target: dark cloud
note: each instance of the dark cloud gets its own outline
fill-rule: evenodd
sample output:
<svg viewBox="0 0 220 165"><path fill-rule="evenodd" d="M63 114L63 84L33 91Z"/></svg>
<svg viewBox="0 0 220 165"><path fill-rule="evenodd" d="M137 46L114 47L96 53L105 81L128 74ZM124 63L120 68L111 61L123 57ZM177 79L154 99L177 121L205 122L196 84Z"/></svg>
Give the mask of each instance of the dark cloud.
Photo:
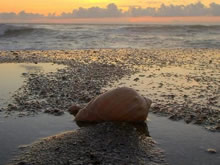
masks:
<svg viewBox="0 0 220 165"><path fill-rule="evenodd" d="M211 12L213 16L220 16L220 4L212 3L210 5L210 12Z"/></svg>
<svg viewBox="0 0 220 165"><path fill-rule="evenodd" d="M195 4L190 4L186 6L180 5L175 5L177 6L171 5L169 6L161 5L160 9L159 9L157 14L160 16L205 16L209 15L209 8L205 7L202 3L199 2ZM211 16L211 13L210 14Z"/></svg>
<svg viewBox="0 0 220 165"><path fill-rule="evenodd" d="M163 4L158 9L152 8L131 8L125 13L130 16L220 16L220 4L213 3L208 7L205 6L201 3L199 2L195 4L190 4L185 6L183 5L171 5L167 6Z"/></svg>
<svg viewBox="0 0 220 165"><path fill-rule="evenodd" d="M27 13L24 11L22 11L17 14L12 12L10 13L0 13L0 19L33 19L46 17L44 15L36 13Z"/></svg>
<svg viewBox="0 0 220 165"><path fill-rule="evenodd" d="M137 7L139 8L135 7L132 7L122 15L134 17L145 16L155 16L156 12L157 12L155 8L145 8Z"/></svg>
<svg viewBox="0 0 220 165"><path fill-rule="evenodd" d="M130 17L151 16L173 16L171 17L178 16L220 16L220 4L215 3L211 3L209 7L204 6L202 3L198 2L198 3L186 5L187 6L181 5L169 5L167 6L163 4L157 9L155 8L130 7L127 11L124 11L124 12L120 9L114 4L110 4L105 8L96 7L86 8L82 8L76 9L71 12L68 13L64 12L57 16L53 13L51 15L51 13L46 16L36 13L26 13L25 11L21 11L21 12L17 14L12 12L10 13L0 13L0 19L6 20L15 19L26 19L47 18L91 18L124 17Z"/></svg>
<svg viewBox="0 0 220 165"><path fill-rule="evenodd" d="M122 10L118 8L115 4L110 4L105 8L95 7L87 8L89 9L82 8L76 9L78 10L73 10L73 13L72 13L74 17L81 18L98 18L103 17L101 18L106 17L119 17L123 16Z"/></svg>
<svg viewBox="0 0 220 165"><path fill-rule="evenodd" d="M0 19L12 19L16 17L17 16L16 13L11 12L9 13L0 13Z"/></svg>
<svg viewBox="0 0 220 165"><path fill-rule="evenodd" d="M17 14L17 17L20 19L31 19L40 18L44 17L44 15L36 13L26 13L25 11L21 11L21 12Z"/></svg>

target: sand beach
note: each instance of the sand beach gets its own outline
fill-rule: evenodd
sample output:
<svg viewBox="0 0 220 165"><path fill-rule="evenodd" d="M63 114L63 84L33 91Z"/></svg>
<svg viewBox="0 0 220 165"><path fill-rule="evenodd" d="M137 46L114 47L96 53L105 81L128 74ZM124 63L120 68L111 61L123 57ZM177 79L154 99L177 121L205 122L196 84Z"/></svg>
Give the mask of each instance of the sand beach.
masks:
<svg viewBox="0 0 220 165"><path fill-rule="evenodd" d="M73 50L34 50L0 51L0 64L28 64L35 65L44 64L59 65L57 71L45 72L38 71L34 72L25 72L21 74L24 82L20 88L13 92L11 99L6 106L0 108L0 114L6 118L11 116L24 117L30 116L34 117L43 114L54 115L59 117L68 113L68 108L73 104L84 106L92 99L98 95L110 89L121 86L127 86L135 89L142 95L150 98L153 102L150 113L187 124L192 125L196 125L208 132L212 132L219 136L220 124L220 93L219 89L220 81L219 69L220 53L220 49L195 49L191 48L185 49L127 49L95 49ZM121 123L116 126L115 123L104 123L100 124L81 128L71 132L63 133L39 140L39 141L27 146L21 147L21 153L9 163L14 164L124 164L167 164L166 158L164 158L164 153L153 139L145 135L139 135L137 130L133 126ZM102 139L114 137L115 136L121 136L121 138L112 142L114 150L105 142ZM214 159L213 164L219 160L219 153L217 152ZM57 156L58 152L62 155L59 162ZM216 145L214 149L218 151L220 145ZM122 154L119 160L116 153ZM88 149L86 157L83 151ZM88 147L88 145L93 145L96 147ZM42 154L36 155L40 150ZM125 147L118 147L119 144ZM106 133L106 129L111 130ZM96 139L93 143L88 143ZM107 134L105 137L101 134ZM216 141L215 145L220 143ZM138 148L137 152L134 148Z"/></svg>
<svg viewBox="0 0 220 165"><path fill-rule="evenodd" d="M40 73L33 74L23 73L26 82L22 88L13 95L14 100L13 104L8 105L4 111L9 114L15 111L22 112L26 115L40 112L53 113L52 109L56 109L66 111L72 103L78 104L82 106L89 102L93 98L107 89L116 86L128 86L134 88L136 87L143 95L152 98L154 103L151 112L165 115L175 120L184 120L188 123L193 122L217 131L219 130L219 108L220 104L219 99L219 69L220 51L216 49L176 49L171 50L167 49L162 50L128 49L95 49L93 50L51 51L2 51L0 55L0 63L52 63L65 65L66 67L55 72L46 74ZM46 100L41 102L38 100Z"/></svg>

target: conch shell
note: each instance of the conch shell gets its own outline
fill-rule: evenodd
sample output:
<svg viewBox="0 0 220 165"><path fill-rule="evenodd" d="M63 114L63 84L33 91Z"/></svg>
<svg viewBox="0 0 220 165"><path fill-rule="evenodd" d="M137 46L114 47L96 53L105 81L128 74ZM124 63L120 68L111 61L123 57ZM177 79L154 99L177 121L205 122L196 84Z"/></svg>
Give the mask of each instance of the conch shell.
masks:
<svg viewBox="0 0 220 165"><path fill-rule="evenodd" d="M106 92L100 95L94 99L89 102L87 106L86 106L82 109L76 114L75 119L77 121L97 122L106 121L119 121L136 122L140 122L145 121L148 115L149 109L151 105L152 101L138 94L134 89L125 87L120 87L122 88L117 88Z"/></svg>

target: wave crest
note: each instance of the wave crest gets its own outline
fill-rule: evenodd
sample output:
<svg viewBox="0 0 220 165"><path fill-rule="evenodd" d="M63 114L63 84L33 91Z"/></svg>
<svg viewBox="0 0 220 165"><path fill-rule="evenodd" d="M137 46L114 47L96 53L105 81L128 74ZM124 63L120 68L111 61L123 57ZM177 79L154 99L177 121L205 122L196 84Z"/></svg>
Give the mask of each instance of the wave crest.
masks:
<svg viewBox="0 0 220 165"><path fill-rule="evenodd" d="M37 29L32 27L24 26L9 25L5 24L0 24L0 37L13 37L26 34L29 34L37 30L45 30L43 29Z"/></svg>
<svg viewBox="0 0 220 165"><path fill-rule="evenodd" d="M220 30L220 25L134 25L130 26L126 26L121 28L121 30L124 30L134 32L138 32L155 31L161 31L165 32L164 31L182 30L186 29L184 30L199 30L197 31L204 30L211 30L209 29L216 30Z"/></svg>

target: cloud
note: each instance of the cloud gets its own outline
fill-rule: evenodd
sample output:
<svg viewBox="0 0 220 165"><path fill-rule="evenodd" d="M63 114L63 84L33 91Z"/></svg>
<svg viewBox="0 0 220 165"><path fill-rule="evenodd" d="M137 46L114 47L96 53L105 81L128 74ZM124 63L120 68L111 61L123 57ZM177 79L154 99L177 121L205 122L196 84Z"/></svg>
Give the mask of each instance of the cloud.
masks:
<svg viewBox="0 0 220 165"><path fill-rule="evenodd" d="M204 16L211 15L211 13L209 13L209 8L205 7L202 3L199 2L195 4L190 4L186 6L178 5L175 6L171 5L169 6L161 5L160 9L158 11L158 16Z"/></svg>
<svg viewBox="0 0 220 165"><path fill-rule="evenodd" d="M7 13L0 13L0 19L5 19L3 20L8 19L31 19L42 18L46 17L44 15L36 13L27 13L24 11L22 11L17 14L13 12Z"/></svg>
<svg viewBox="0 0 220 165"><path fill-rule="evenodd" d="M212 3L210 5L210 11L211 9L210 13L211 12L213 16L220 16L220 4Z"/></svg>
<svg viewBox="0 0 220 165"><path fill-rule="evenodd" d="M171 5L167 6L163 4L157 9L153 8L131 8L125 13L130 16L160 16L164 17L169 16L169 17L180 16L220 16L220 4L212 3L211 3L209 7L204 6L201 2L199 2L195 4L190 4L185 6L183 5Z"/></svg>
<svg viewBox="0 0 220 165"><path fill-rule="evenodd" d="M22 11L18 13L17 17L20 19L31 19L40 18L44 17L44 15L36 13L27 13L24 11Z"/></svg>
<svg viewBox="0 0 220 165"><path fill-rule="evenodd" d="M158 8L150 8L134 7L130 7L127 11L123 11L116 6L116 5L112 3L107 6L106 7L106 8L95 7L87 8L82 8L76 9L71 12L64 12L57 16L55 13L50 13L46 16L41 14L35 13L27 13L24 11L19 12L21 13L8 12L10 13L0 13L0 19L5 20L18 19L23 20L42 18L50 19L69 18L102 18L129 17L135 17L150 16L159 17L157 16L164 17L186 16L220 16L220 4L215 3L211 3L208 7L204 6L201 2L198 2L198 3L186 5L187 6L181 5L169 5L167 6L163 4Z"/></svg>
<svg viewBox="0 0 220 165"><path fill-rule="evenodd" d="M145 8L137 7L139 8L135 7L131 7L131 8L123 14L126 16L136 17L145 16L155 16L156 10L155 8Z"/></svg>
<svg viewBox="0 0 220 165"><path fill-rule="evenodd" d="M8 13L0 13L0 19L13 19L17 16L16 13L12 12Z"/></svg>
<svg viewBox="0 0 220 165"><path fill-rule="evenodd" d="M100 18L107 17L119 17L123 16L122 10L118 8L115 4L111 3L113 4L109 4L106 8L94 7L92 7L87 9L83 8L80 8L76 10L73 10L73 13L72 13L74 17L79 18L98 18L102 17Z"/></svg>

